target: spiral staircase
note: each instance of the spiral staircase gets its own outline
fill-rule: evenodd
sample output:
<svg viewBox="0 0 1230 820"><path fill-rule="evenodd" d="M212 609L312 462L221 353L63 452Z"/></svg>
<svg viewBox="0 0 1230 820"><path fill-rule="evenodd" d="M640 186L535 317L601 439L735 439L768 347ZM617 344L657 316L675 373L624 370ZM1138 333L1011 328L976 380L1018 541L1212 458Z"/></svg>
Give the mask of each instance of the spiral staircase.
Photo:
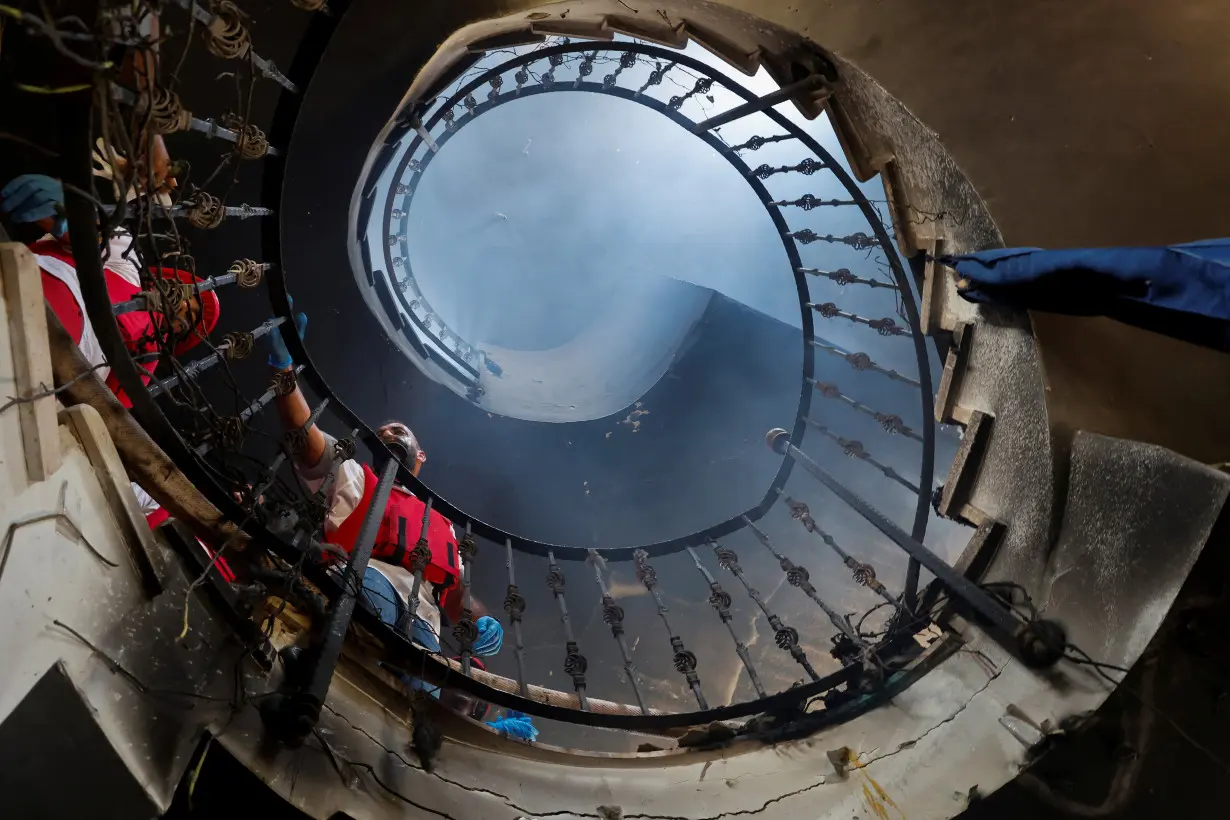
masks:
<svg viewBox="0 0 1230 820"><path fill-rule="evenodd" d="M1220 600L1200 587L1198 564L1221 560L1228 478L1223 474L1225 357L1108 322L1013 314L963 303L937 256L1004 244L1172 241L1222 232L1196 199L1158 214L1122 192L1123 133L1039 113L1044 77L1114 100L1136 85L1079 73L1073 43L1121 56L1127 42L1160 43L1145 12L1105 32L1092 9L1043 22L1004 10L968 20L954 5L923 15L907 3L804 9L788 2L453 2L409 9L382 0L276 3L257 9L182 0L160 12L204 41L187 69L144 93L97 71L81 91L48 95L76 257L89 259L91 220L125 214L90 202L93 123L151 120L177 156L226 157L232 184L185 188L171 207L128 204L134 233L188 252L227 305L227 332L202 354L165 357L149 388L123 348L97 265L80 264L85 305L134 408L123 413L47 334L28 258L4 246L5 365L12 395L31 397L54 379L63 411L49 394L0 411L8 531L0 551L0 607L12 625L0 643L0 741L5 785L30 815L58 816L82 800L62 787L63 761L82 774L103 817L163 813L184 777L195 784L206 736L297 809L313 817L671 818L954 817L1017 776L1053 807L1119 811L1139 784L1148 731L1139 725L1134 758L1114 767L1105 796L1068 797L1043 775L1110 697L1134 697L1137 725L1158 714L1207 766L1220 759L1164 707L1155 670L1178 612ZM347 305L375 317L370 336L484 409L477 350L434 317L409 265L402 219L435 155L489 111L532 96L568 92L615 96L662 114L719 154L754 191L779 234L800 304L798 404L764 436L772 475L758 503L696 530L632 544L557 543L485 520L400 466L314 358L315 335L301 341L286 318L326 271L355 283ZM424 650L384 623L347 582L310 561L322 521L320 501L285 477L303 436L269 437L270 403L297 380L314 396L313 420L338 431L341 451L370 457L387 485L395 478L463 529L465 615L452 631L456 660ZM393 669L542 720L543 739L527 745L405 691ZM1160 114L1132 105L1150 154L1129 160L1144 181L1165 191L1176 141L1208 139L1200 130L1151 132ZM508 656L489 672L472 665L474 591L503 604ZM151 534L135 511L130 475L186 525ZM253 345L281 332L299 366L271 384ZM236 556L244 583L220 582L192 534ZM244 111L214 111L218 66L233 66ZM797 117L829 117L843 157L812 136ZM1023 80L1008 71L1042 46L1059 56ZM867 351L830 343L828 327L866 330ZM855 253L848 267L808 263L815 248ZM780 90L756 94L737 79L762 70ZM1174 96L1158 102L1197 117L1208 103ZM577 613L593 608L611 636L578 628ZM527 634L553 651L549 666L526 658ZM855 292L885 301L871 316L843 301ZM757 588L796 588L791 611ZM885 607L870 631L844 613ZM877 209L860 184L879 176L885 205ZM1184 76L1160 54L1152 82ZM825 230L840 208L860 229ZM936 539L937 526L961 539L952 555ZM721 696L709 669L736 682ZM865 425L859 439L832 419ZM822 178L839 196L811 194ZM146 300L175 298L152 285Z"/></svg>

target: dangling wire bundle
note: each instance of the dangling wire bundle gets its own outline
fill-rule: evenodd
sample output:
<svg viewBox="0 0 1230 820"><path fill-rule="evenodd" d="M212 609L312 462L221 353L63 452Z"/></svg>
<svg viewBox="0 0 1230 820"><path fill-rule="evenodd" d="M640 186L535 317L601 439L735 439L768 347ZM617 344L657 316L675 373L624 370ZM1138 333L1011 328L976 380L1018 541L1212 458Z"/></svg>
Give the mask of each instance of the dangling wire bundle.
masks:
<svg viewBox="0 0 1230 820"><path fill-rule="evenodd" d="M218 0L212 4L212 10L215 16L203 33L209 51L216 56L226 59L236 59L246 57L250 50L251 44L249 33L242 23L243 14L231 0Z"/></svg>
<svg viewBox="0 0 1230 820"><path fill-rule="evenodd" d="M227 215L220 199L204 191L198 191L194 196L193 201L186 211L186 215L190 223L196 227L209 230L216 229Z"/></svg>

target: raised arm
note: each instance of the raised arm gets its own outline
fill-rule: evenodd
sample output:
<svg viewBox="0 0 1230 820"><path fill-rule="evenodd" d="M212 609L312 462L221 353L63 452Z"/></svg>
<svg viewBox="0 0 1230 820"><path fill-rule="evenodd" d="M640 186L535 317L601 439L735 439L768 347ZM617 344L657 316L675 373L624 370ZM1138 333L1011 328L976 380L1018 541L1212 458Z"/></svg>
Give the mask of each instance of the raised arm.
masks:
<svg viewBox="0 0 1230 820"><path fill-rule="evenodd" d="M278 416L284 428L288 431L302 428L310 420L311 408L297 384L289 394L276 396L274 402ZM324 434L314 422L306 431L307 437L305 446L297 458L297 466L306 470L316 466L324 455L327 444ZM268 364L275 373L291 370L295 365L279 329L265 336L269 341L270 352ZM301 340L304 336L308 319L304 312L294 314L295 328Z"/></svg>

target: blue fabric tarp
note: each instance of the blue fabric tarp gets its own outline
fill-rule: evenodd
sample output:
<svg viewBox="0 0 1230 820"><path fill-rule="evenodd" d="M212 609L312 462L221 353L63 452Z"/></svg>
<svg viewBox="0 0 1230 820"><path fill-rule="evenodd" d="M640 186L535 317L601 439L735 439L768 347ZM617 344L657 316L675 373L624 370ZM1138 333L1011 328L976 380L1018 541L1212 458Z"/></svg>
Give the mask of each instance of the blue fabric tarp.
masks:
<svg viewBox="0 0 1230 820"><path fill-rule="evenodd" d="M971 301L1005 305L1018 308L1076 315L1104 315L1133 325L1220 350L1230 351L1230 238L1168 246L1049 250L1030 248L999 249L942 258L942 262L956 268L960 294Z"/></svg>

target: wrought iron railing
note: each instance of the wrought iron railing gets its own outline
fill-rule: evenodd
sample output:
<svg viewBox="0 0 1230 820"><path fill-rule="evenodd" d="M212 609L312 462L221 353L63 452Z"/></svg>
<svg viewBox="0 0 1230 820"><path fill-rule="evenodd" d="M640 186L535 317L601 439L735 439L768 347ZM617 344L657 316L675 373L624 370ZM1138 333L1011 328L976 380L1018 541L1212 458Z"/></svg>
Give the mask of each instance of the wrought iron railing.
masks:
<svg viewBox="0 0 1230 820"><path fill-rule="evenodd" d="M773 431L768 442L784 458L761 503L696 533L636 547L601 549L549 544L512 533L467 514L415 477L326 383L293 327L291 302L279 260L277 223L266 220L263 262L237 261L233 281L251 287L257 270L276 317L248 332L234 333L189 362L181 360L173 328L160 328L158 378L147 387L120 334L110 302L94 242L95 225L130 227L143 262L187 265L187 247L177 238L175 219L224 232L230 217L278 209L286 143L311 74L343 9L315 19L288 77L255 56L241 18L223 2L214 7L225 23L211 27L219 55L242 58L253 75L269 77L285 89L267 141L264 204L235 211L203 190L187 189L171 207L150 204L143 195L115 209L99 209L90 166L92 117L106 120L116 134L134 120L118 107L152 113L171 91L160 76L120 92L101 74L91 102L78 97L64 102L67 211L87 312L137 419L205 495L252 539L252 544L284 577L309 580L328 597L328 608L316 624L316 650L303 659L268 713L271 727L287 741L302 740L317 719L352 619L379 639L391 663L491 703L542 717L618 729L658 731L769 712L789 712L819 695L830 707L824 720L835 720L878 702L855 694L889 696L918 672L913 634L928 618L916 609L919 566L926 566L946 589L995 630L1012 634L1014 616L924 547L934 468L931 376L912 288L874 208L835 158L810 135L770 106L782 93L762 98L688 55L638 43L564 43L517 56L461 85L450 97L400 113L397 128L408 137L386 205L384 263L404 277L391 283L409 316L431 316L413 306L415 290L409 263L391 254L402 240L396 230L427 164L458 130L498 105L539 93L599 93L630 100L659 112L725 158L761 200L780 236L799 298L803 362L798 407L791 431ZM339 578L316 563L325 515L322 499L279 477L278 471L303 445L301 429L279 436L266 430L269 403L293 388L296 379L303 379L320 398L311 420L330 415L352 433L338 442L339 456L350 457L361 439L382 463L373 511L380 511L395 479L463 530L465 613L453 633L462 653L459 665L428 652L358 602L357 582L370 556L376 518L370 518ZM599 707L587 692L589 666L569 622L564 563L596 557L603 561L630 564L655 603L662 639L657 642L698 704L695 711L663 713L649 709L625 636L624 612L602 578L571 595L594 594L621 654L635 706ZM815 393L875 417L885 434L919 446L918 477L912 481L873 460L861 443L824 428L849 454L866 461L917 496L912 528L905 532L801 451ZM758 696L745 702L714 704L702 686L702 671L669 615L660 588L683 580L659 576L650 560L686 550ZM856 582L882 598L896 613L879 641L866 639L812 584L810 571L778 550L756 523L779 504L840 557ZM521 628L527 605L516 560L527 553L549 560L547 582L559 610L564 669L576 693L572 704L536 694L527 677ZM822 529L805 505L784 496L786 480L796 462L909 554L908 573L890 589L852 546L844 547ZM751 585L728 539L742 529L751 533L792 584L806 594L836 630L832 655L842 664L838 672L822 676L794 630ZM517 664L515 686L472 669L471 576L502 564L507 577L506 614ZM720 579L728 576L768 620L775 645L797 662L809 679L798 687L771 693L730 623L732 598ZM815 349L845 357L856 369L916 388L922 421L918 430L906 427L898 414L876 411L815 376ZM866 354L846 352L814 335L813 316L863 323L911 348L918 368L915 379L876 364ZM237 389L230 368L247 366L256 338L279 331L298 364L254 399ZM882 251L891 278L804 267L797 244L820 240ZM896 294L906 327L890 319L867 319L812 295L812 281L823 287L856 286ZM768 132L731 147L712 130L716 118L689 116L695 103L718 89L736 102L733 115L761 118ZM778 179L829 174L848 192L845 199L781 198L768 189ZM866 223L866 231L839 237L817 234L806 220L831 208L854 208ZM751 168L743 156L773 142L798 149L794 164ZM159 279L146 280L145 304L171 304L187 295ZM665 99L656 97L673 71L684 74L691 86ZM272 461L253 456L252 440L275 437L279 452ZM231 284L230 273L206 272L220 292ZM233 393L234 402L211 401L207 396L220 387ZM473 365L463 348L453 346L459 368ZM240 122L231 135L251 134L252 124ZM244 156L244 138L235 137L232 151ZM393 153L377 157L376 168L388 167ZM213 545L224 556L230 544ZM392 139L384 151L401 150Z"/></svg>

